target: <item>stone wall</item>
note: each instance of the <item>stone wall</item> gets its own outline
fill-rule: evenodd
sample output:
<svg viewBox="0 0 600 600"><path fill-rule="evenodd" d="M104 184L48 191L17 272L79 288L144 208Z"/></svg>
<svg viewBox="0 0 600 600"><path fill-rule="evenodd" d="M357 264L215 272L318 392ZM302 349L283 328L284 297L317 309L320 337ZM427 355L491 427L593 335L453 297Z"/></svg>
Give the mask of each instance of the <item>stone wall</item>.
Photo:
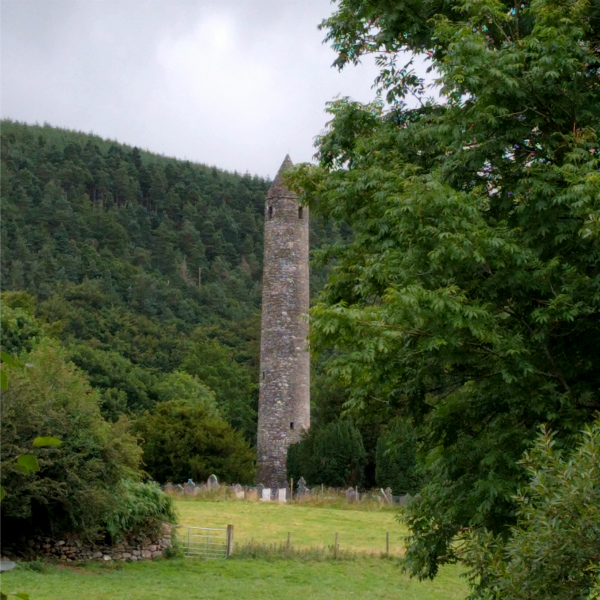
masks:
<svg viewBox="0 0 600 600"><path fill-rule="evenodd" d="M264 247L259 406L257 448L258 470L257 481L272 488L285 486L287 447L298 440L302 431L310 426L310 358L307 346L309 298L309 221L308 208L300 205L296 195L283 184L282 174L293 165L287 156L267 194L265 206Z"/></svg>
<svg viewBox="0 0 600 600"><path fill-rule="evenodd" d="M16 547L4 546L1 553L11 558L51 558L66 562L89 561L114 561L131 562L164 557L168 549L172 547L172 526L164 523L160 535L152 537L143 537L127 540L113 546L100 543L83 542L74 535L66 535L57 540L42 536L33 538L23 542L22 546Z"/></svg>

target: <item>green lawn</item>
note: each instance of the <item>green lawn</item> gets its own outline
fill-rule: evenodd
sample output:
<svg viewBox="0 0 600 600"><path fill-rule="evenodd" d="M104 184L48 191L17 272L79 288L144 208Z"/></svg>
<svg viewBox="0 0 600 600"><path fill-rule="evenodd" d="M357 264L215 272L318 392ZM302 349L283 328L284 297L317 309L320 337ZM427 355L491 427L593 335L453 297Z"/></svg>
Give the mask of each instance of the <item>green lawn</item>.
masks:
<svg viewBox="0 0 600 600"><path fill-rule="evenodd" d="M153 562L46 566L41 573L22 566L3 575L0 579L3 593L26 591L32 600L146 600L172 598L177 600L259 598L327 600L351 598L379 598L405 600L457 600L466 597L467 589L456 567L443 568L435 581L418 582L401 573L397 557L402 554L401 536L404 532L390 511L366 511L235 501L177 500L181 524L221 528L230 523L235 526L235 541L238 546L253 541L263 544L282 544L290 531L294 549L331 546L337 531L340 549L364 553L352 559L334 560L310 560L306 558L243 558L239 556L225 560L173 559ZM378 555L385 550L385 531L391 532L391 558L382 558Z"/></svg>
<svg viewBox="0 0 600 600"><path fill-rule="evenodd" d="M443 570L435 581L421 583L402 575L394 561L367 556L358 560L313 562L309 561L235 559L207 561L192 559L161 560L154 563L122 564L122 570L107 569L102 565L96 564L77 569L49 567L41 574L21 568L3 575L1 580L4 593L26 591L32 600L160 600L168 598L178 600L260 598L276 599L305 598L312 600L362 599L383 598L387 600L452 600L466 597L465 588L455 569Z"/></svg>
<svg viewBox="0 0 600 600"><path fill-rule="evenodd" d="M193 500L176 500L181 525L222 528L229 524L234 524L235 543L242 544L252 541L268 544L284 543L290 531L292 545L297 548L332 546L337 531L340 549L380 553L385 551L386 532L390 532L390 555L400 555L403 549L401 537L407 532L397 521L395 513L390 511L375 511L343 510L332 508L318 508L294 505L257 502L232 501L214 502Z"/></svg>

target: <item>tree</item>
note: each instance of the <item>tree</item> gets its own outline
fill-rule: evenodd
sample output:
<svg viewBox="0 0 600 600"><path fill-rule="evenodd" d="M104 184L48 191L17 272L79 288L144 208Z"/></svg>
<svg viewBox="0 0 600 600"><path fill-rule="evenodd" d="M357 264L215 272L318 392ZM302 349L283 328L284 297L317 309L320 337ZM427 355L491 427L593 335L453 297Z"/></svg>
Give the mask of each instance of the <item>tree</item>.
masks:
<svg viewBox="0 0 600 600"><path fill-rule="evenodd" d="M190 478L198 481L205 480L212 474L227 482L247 484L253 482L255 471L255 454L241 434L235 431L222 419L209 413L205 407L186 400L175 399L159 403L153 412L148 412L137 420L136 429L142 438L143 459L146 470L153 478L162 483L169 481L183 482Z"/></svg>
<svg viewBox="0 0 600 600"><path fill-rule="evenodd" d="M107 423L100 414L98 395L89 385L82 373L66 360L66 352L45 338L32 351L19 356L24 368L8 368L10 384L2 395L2 446L1 453L2 485L6 491L6 497L2 503L3 533L7 539L26 532L75 531L89 535L95 534L114 505L114 489L124 479L137 477L139 473L140 451L133 436L127 432L127 423L123 421L113 424ZM52 436L61 440L60 445L47 448L33 448L40 470L34 474L24 474L14 458L31 452L36 437Z"/></svg>
<svg viewBox="0 0 600 600"><path fill-rule="evenodd" d="M422 481L418 472L416 450L417 442L414 429L405 423L400 422L394 424L378 438L376 450L376 481L378 486L384 488L390 487L395 494L413 494L419 491Z"/></svg>
<svg viewBox="0 0 600 600"><path fill-rule="evenodd" d="M600 423L596 422L585 429L576 448L570 456L565 456L556 446L553 434L546 429L521 461L527 472L528 480L515 499L518 508L516 525L512 528L508 540L487 531L469 530L461 534L463 560L470 568L468 575L473 593L471 597L489 600L561 600L597 598L600 592Z"/></svg>
<svg viewBox="0 0 600 600"><path fill-rule="evenodd" d="M600 117L599 48L600 18L598 4L575 0L536 0L524 5L499 0L408 2L342 0L335 14L323 24L337 53L340 68L371 52L381 52L378 83L387 100L364 105L345 99L330 103L330 127L318 141L318 166L299 165L289 182L311 206L312 212L352 230L352 235L321 253L323 262L333 259L328 283L312 313L312 349L329 353L328 372L350 391L347 409L372 412L398 411L418 426L428 481L407 514L411 532L407 553L407 567L421 577L434 577L440 563L458 560L452 539L465 526L484 527L496 534L506 532L515 519L514 493L526 474L518 458L534 439L539 424L548 423L556 433L556 443L569 448L576 433L600 407L600 373L593 359L600 353L600 186L597 129ZM425 101L423 83L410 68L396 65L403 49L425 57L438 75L440 100ZM412 94L419 106L410 109L405 101Z"/></svg>
<svg viewBox="0 0 600 600"><path fill-rule="evenodd" d="M338 420L321 427L312 429L298 442L290 446L288 450L287 466L288 476L297 480L302 476L309 484L314 485L324 484L333 487L356 486L362 483L366 456L360 432L350 422Z"/></svg>

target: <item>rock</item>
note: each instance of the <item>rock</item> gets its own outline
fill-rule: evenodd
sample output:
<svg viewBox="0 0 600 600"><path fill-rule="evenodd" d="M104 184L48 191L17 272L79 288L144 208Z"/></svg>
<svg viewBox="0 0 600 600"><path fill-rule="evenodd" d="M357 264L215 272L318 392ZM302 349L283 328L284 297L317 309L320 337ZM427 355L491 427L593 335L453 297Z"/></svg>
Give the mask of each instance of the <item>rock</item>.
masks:
<svg viewBox="0 0 600 600"><path fill-rule="evenodd" d="M156 544L152 544L147 547L147 548L150 552L154 552L158 550L158 546Z"/></svg>
<svg viewBox="0 0 600 600"><path fill-rule="evenodd" d="M122 558L128 559L132 557L132 553L127 552L123 552L122 554Z"/></svg>
<svg viewBox="0 0 600 600"><path fill-rule="evenodd" d="M164 556L162 551L155 551L153 552L152 553L152 558L156 558Z"/></svg>
<svg viewBox="0 0 600 600"><path fill-rule="evenodd" d="M146 550L142 550L141 552L141 556L144 558L150 558L152 557L152 553L150 551Z"/></svg>
<svg viewBox="0 0 600 600"><path fill-rule="evenodd" d="M95 552L92 554L92 558L96 559L101 558L102 558L103 555L102 552Z"/></svg>
<svg viewBox="0 0 600 600"><path fill-rule="evenodd" d="M112 560L111 556L109 555L103 555L102 557L103 561L107 562Z"/></svg>

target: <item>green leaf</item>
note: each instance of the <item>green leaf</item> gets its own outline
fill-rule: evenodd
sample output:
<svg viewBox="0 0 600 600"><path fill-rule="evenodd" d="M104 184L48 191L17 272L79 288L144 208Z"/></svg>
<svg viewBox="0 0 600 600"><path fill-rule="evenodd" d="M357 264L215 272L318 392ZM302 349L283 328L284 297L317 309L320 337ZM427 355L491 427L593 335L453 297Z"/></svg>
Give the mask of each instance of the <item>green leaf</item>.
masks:
<svg viewBox="0 0 600 600"><path fill-rule="evenodd" d="M61 444L61 440L57 438L53 437L36 437L33 442L33 447L40 447L57 446Z"/></svg>
<svg viewBox="0 0 600 600"><path fill-rule="evenodd" d="M37 459L34 455L28 454L18 456L17 463L20 469L26 474L32 471L39 471L39 464Z"/></svg>
<svg viewBox="0 0 600 600"><path fill-rule="evenodd" d="M1 350L0 355L0 360L10 366L15 367L19 366L19 363L9 354Z"/></svg>
<svg viewBox="0 0 600 600"><path fill-rule="evenodd" d="M1 487L0 485L0 502L5 498L6 494L5 490L2 485Z"/></svg>
<svg viewBox="0 0 600 600"><path fill-rule="evenodd" d="M6 372L0 369L0 389L4 389L4 390L8 388L8 378Z"/></svg>

